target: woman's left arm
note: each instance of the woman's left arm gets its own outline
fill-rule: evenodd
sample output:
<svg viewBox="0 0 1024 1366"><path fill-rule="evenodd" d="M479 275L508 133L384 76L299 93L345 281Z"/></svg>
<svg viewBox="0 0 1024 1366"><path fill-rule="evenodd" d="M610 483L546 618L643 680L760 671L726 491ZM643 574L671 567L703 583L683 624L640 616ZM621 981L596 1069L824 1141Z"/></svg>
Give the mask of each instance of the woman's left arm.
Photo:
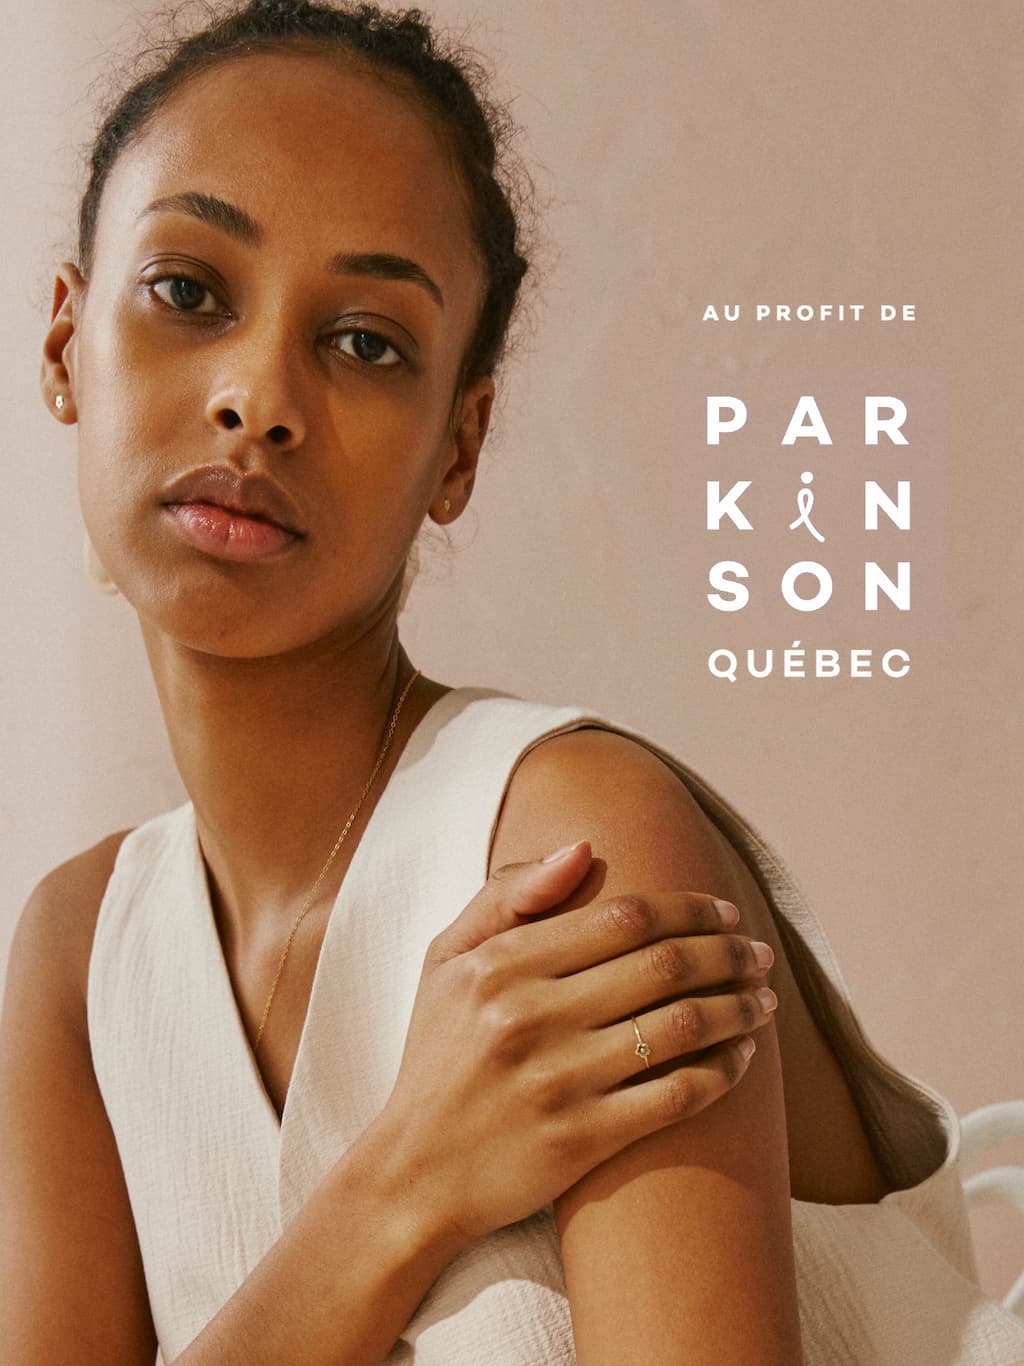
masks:
<svg viewBox="0 0 1024 1366"><path fill-rule="evenodd" d="M555 1202L578 1360L581 1366L619 1366L624 1360L670 1366L800 1366L801 1354L791 1228L789 1168L781 1065L774 1022L756 1031L757 1049L741 1082L721 1099L695 1116L637 1142L589 1173ZM591 840L596 867L565 908L636 889L701 891L730 899L740 907L739 933L775 941L769 910L742 893L750 881L737 878L733 852L707 821L679 779L644 747L611 732L587 729L545 740L525 757L511 780L491 855L493 866L536 857L545 849L584 838ZM686 985L678 984L664 995L683 995Z"/></svg>

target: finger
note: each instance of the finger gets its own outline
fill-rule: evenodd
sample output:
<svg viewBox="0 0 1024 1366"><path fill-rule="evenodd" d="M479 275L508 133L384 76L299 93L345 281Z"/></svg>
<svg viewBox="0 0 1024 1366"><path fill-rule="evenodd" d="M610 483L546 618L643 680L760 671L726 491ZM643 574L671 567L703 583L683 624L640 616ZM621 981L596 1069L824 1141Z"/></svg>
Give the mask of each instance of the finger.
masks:
<svg viewBox="0 0 1024 1366"><path fill-rule="evenodd" d="M775 959L770 946L738 934L721 933L666 938L576 973L563 980L567 1006L576 1022L594 1027L608 1024L668 999L734 982L743 982L763 977Z"/></svg>
<svg viewBox="0 0 1024 1366"><path fill-rule="evenodd" d="M471 950L493 936L523 923L523 918L550 909L560 903L576 888L591 865L592 855L589 841L582 840L538 861L505 865L493 872L483 887L451 924L435 938L428 949L426 962L436 964Z"/></svg>
<svg viewBox="0 0 1024 1366"><path fill-rule="evenodd" d="M668 937L723 933L739 917L736 908L709 895L674 891L646 894L620 894L527 926L518 933L520 951L525 952L524 964L543 975L564 977Z"/></svg>
<svg viewBox="0 0 1024 1366"><path fill-rule="evenodd" d="M592 1074L596 1083L609 1090L631 1077L642 1079L645 1071L759 1029L771 1019L778 1003L771 988L763 987L735 993L705 997L687 997L599 1030L594 1041L598 1053Z"/></svg>
<svg viewBox="0 0 1024 1366"><path fill-rule="evenodd" d="M739 1038L718 1044L697 1061L682 1064L668 1073L617 1088L598 1100L596 1113L602 1116L600 1121L609 1153L671 1124L691 1117L719 1099L739 1083L746 1071L756 1046L750 1034Z"/></svg>

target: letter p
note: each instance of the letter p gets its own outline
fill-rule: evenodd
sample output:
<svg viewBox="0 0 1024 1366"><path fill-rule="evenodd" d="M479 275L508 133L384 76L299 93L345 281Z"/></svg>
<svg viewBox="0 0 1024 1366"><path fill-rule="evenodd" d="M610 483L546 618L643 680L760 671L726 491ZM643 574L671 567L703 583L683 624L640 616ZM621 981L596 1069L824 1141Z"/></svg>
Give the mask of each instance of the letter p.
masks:
<svg viewBox="0 0 1024 1366"><path fill-rule="evenodd" d="M720 434L734 432L744 427L747 417L747 409L742 400L729 396L707 396L707 445L720 445ZM725 412L731 415L727 418L722 418Z"/></svg>

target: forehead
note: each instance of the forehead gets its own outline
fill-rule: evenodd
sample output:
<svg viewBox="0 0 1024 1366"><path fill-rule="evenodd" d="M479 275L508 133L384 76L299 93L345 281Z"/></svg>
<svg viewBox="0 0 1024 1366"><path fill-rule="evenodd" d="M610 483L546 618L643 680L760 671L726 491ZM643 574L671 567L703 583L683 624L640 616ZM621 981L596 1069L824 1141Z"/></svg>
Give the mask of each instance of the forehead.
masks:
<svg viewBox="0 0 1024 1366"><path fill-rule="evenodd" d="M103 194L97 225L97 257L106 238L126 229L151 199L189 190L213 194L242 208L262 226L266 247L286 247L293 258L307 252L320 257L340 249L407 254L447 278L457 292L476 286L480 270L470 228L467 196L452 155L434 119L418 98L345 58L299 51L250 53L227 60L190 79L171 96L114 165Z"/></svg>

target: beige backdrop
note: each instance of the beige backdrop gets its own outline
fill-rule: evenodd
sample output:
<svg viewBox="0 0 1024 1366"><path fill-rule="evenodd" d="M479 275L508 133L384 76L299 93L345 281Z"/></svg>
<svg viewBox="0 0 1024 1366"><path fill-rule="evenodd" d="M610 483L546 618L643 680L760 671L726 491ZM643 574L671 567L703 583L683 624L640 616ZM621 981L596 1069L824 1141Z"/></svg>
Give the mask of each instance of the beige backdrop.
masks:
<svg viewBox="0 0 1024 1366"><path fill-rule="evenodd" d="M948 1094L960 1112L1021 1093L1021 677L1022 557L1019 438L1021 37L1019 5L768 0L758 5L671 0L636 5L442 0L435 8L492 57L521 124L546 208L543 289L509 381L500 429L450 560L434 554L411 600L404 634L414 660L434 676L584 704L649 732L718 784L785 854L810 894L833 941L867 1031L883 1053ZM30 887L47 868L113 829L135 823L181 799L130 609L97 596L82 576L71 434L46 417L35 387L54 258L69 251L79 148L91 124L89 88L133 11L153 8L136 0L42 0L10 31L3 92L3 471L8 523L2 542L5 899L0 950ZM913 666L905 679L711 678L705 661L712 648L783 648L907 646ZM864 533L858 501L864 479L913 480L912 531ZM912 562L913 608L865 614L859 601L864 560ZM829 565L836 597L822 613L796 613L777 597L780 569L803 558ZM904 396L910 447L865 448L857 423L864 393ZM1009 1214L977 1219L989 1288L1004 1290L1021 1255ZM705 601L709 565L737 557L749 566L755 599L745 613L718 614ZM744 502L755 532L704 529L706 479L755 481ZM751 412L746 430L717 449L704 445L703 400L706 393L744 396ZM755 304L864 304L861 322L754 322ZM797 397L817 395L835 446L779 443ZM822 546L789 526L802 470L813 471ZM915 323L877 321L880 302L915 304ZM707 303L742 305L737 323L700 321Z"/></svg>

